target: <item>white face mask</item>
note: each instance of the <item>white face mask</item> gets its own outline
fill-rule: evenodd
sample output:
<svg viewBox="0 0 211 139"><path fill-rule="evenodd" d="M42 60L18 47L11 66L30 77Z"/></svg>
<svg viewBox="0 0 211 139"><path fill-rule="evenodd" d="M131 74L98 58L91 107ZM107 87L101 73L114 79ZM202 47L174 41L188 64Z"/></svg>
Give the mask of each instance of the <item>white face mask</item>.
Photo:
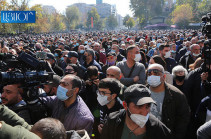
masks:
<svg viewBox="0 0 211 139"><path fill-rule="evenodd" d="M144 127L149 118L149 113L145 116L144 116L140 114L132 114L129 110L129 108L128 111L129 111L131 120L141 127L142 129Z"/></svg>
<svg viewBox="0 0 211 139"><path fill-rule="evenodd" d="M200 55L200 53L198 54L193 53L193 57L194 56L196 57Z"/></svg>
<svg viewBox="0 0 211 139"><path fill-rule="evenodd" d="M109 103L111 101L108 101L108 96L102 96L98 93L97 92L98 97L97 95L97 99L100 105L103 106Z"/></svg>
<svg viewBox="0 0 211 139"><path fill-rule="evenodd" d="M135 59L133 59L137 62L139 62L141 59L141 54L135 54Z"/></svg>
<svg viewBox="0 0 211 139"><path fill-rule="evenodd" d="M147 78L147 82L150 86L155 87L156 87L161 84L160 77L161 76L150 75L152 76L148 76Z"/></svg>
<svg viewBox="0 0 211 139"><path fill-rule="evenodd" d="M171 51L167 51L169 52L166 52L164 57L167 58L169 58L171 55Z"/></svg>

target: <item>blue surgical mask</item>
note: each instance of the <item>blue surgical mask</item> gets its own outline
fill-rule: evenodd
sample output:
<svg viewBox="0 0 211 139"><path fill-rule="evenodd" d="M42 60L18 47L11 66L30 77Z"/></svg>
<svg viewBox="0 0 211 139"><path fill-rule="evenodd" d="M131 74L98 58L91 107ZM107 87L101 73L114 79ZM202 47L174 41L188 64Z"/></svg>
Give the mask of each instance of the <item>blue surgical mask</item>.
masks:
<svg viewBox="0 0 211 139"><path fill-rule="evenodd" d="M93 43L88 43L88 45L91 45Z"/></svg>
<svg viewBox="0 0 211 139"><path fill-rule="evenodd" d="M64 61L64 57L61 57L61 60Z"/></svg>
<svg viewBox="0 0 211 139"><path fill-rule="evenodd" d="M56 53L53 55L56 57L58 57L58 54Z"/></svg>
<svg viewBox="0 0 211 139"><path fill-rule="evenodd" d="M55 47L58 47L58 45L55 45Z"/></svg>
<svg viewBox="0 0 211 139"><path fill-rule="evenodd" d="M77 45L74 45L75 48Z"/></svg>
<svg viewBox="0 0 211 139"><path fill-rule="evenodd" d="M87 42L89 41L85 41L85 44L89 43Z"/></svg>
<svg viewBox="0 0 211 139"><path fill-rule="evenodd" d="M157 47L158 49L161 44L159 43L157 43Z"/></svg>
<svg viewBox="0 0 211 139"><path fill-rule="evenodd" d="M76 46L79 46L79 43L76 43Z"/></svg>
<svg viewBox="0 0 211 139"><path fill-rule="evenodd" d="M114 50L112 50L110 51L116 53L116 51Z"/></svg>
<svg viewBox="0 0 211 139"><path fill-rule="evenodd" d="M82 55L85 51L86 50L80 50L80 52Z"/></svg>
<svg viewBox="0 0 211 139"><path fill-rule="evenodd" d="M69 90L59 85L59 87L57 89L57 96L59 100L64 101L68 99L70 97L66 96L66 94L68 91Z"/></svg>

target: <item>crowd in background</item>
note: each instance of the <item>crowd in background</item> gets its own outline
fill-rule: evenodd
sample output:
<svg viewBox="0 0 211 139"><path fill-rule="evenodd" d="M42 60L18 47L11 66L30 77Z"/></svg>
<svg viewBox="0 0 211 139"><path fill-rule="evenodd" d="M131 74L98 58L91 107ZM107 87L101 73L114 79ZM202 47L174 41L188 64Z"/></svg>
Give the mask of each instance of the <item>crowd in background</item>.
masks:
<svg viewBox="0 0 211 139"><path fill-rule="evenodd" d="M164 138L185 139L203 138L210 137L207 132L211 130L210 125L211 113L210 100L211 78L210 73L211 63L204 61L204 53L203 49L207 44L208 38L203 35L201 31L197 30L145 30L133 32L118 31L108 32L79 32L65 33L43 34L25 34L14 36L0 37L0 53L8 53L18 57L21 53L26 53L41 60L37 54L41 53L46 57L41 59L45 61L51 70L46 71L54 73L53 82L42 86L44 94L40 94L40 99L50 111L50 117L60 120L48 119L43 120L52 120L52 123L61 122L63 127L66 131L74 130L76 131L86 129L84 134L88 137L103 138L148 138ZM25 111L16 111L15 107L20 107L28 105L22 96L25 92L20 88L20 84L7 85L2 86L1 97L1 103L13 110L29 124L35 124L32 128L31 132L38 133L39 137L44 138L43 133L40 137L41 131L35 126L42 126L32 121L29 113ZM143 116L141 122L134 122L138 119L136 114L140 114ZM146 113L137 113L138 109L146 109ZM141 91L146 97L136 93ZM160 125L155 127L153 122ZM149 121L154 121L149 124L145 124ZM8 124L7 121L1 120ZM144 124L139 124L144 121ZM119 113L113 113L119 111Z"/></svg>

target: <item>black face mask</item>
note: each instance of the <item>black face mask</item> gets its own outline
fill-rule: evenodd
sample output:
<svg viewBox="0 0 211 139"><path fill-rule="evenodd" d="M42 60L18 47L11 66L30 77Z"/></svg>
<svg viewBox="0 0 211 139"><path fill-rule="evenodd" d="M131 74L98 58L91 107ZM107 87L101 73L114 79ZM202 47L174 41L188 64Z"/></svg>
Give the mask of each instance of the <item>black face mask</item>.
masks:
<svg viewBox="0 0 211 139"><path fill-rule="evenodd" d="M66 63L69 64L71 63L71 60L70 59L66 59Z"/></svg>
<svg viewBox="0 0 211 139"><path fill-rule="evenodd" d="M185 76L177 76L174 78L180 82L182 82L185 78Z"/></svg>

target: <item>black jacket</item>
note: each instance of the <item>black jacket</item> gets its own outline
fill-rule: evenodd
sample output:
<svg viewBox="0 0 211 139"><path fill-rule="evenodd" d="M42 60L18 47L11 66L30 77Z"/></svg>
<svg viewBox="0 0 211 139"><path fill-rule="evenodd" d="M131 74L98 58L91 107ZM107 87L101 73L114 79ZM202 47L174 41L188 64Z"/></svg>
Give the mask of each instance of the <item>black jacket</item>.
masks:
<svg viewBox="0 0 211 139"><path fill-rule="evenodd" d="M124 126L126 114L126 112L124 109L121 109L121 110L110 114L108 119L103 128L101 136L101 139L121 139L122 134ZM150 113L149 119L146 124L146 138L149 139L170 139L171 137L171 132L165 125L152 115Z"/></svg>
<svg viewBox="0 0 211 139"><path fill-rule="evenodd" d="M187 100L184 94L177 88L172 85L165 83L165 94L163 102L162 111L162 120L161 120L172 132L173 138L176 139L182 139L185 137L187 128L189 122L190 116L190 111Z"/></svg>
<svg viewBox="0 0 211 139"><path fill-rule="evenodd" d="M58 75L62 77L63 75L64 77L64 73L63 69L56 64L53 64L52 67L53 71Z"/></svg>
<svg viewBox="0 0 211 139"><path fill-rule="evenodd" d="M189 65L194 63L195 61L191 54L187 54L181 57L179 62L182 66L188 70L189 69Z"/></svg>

